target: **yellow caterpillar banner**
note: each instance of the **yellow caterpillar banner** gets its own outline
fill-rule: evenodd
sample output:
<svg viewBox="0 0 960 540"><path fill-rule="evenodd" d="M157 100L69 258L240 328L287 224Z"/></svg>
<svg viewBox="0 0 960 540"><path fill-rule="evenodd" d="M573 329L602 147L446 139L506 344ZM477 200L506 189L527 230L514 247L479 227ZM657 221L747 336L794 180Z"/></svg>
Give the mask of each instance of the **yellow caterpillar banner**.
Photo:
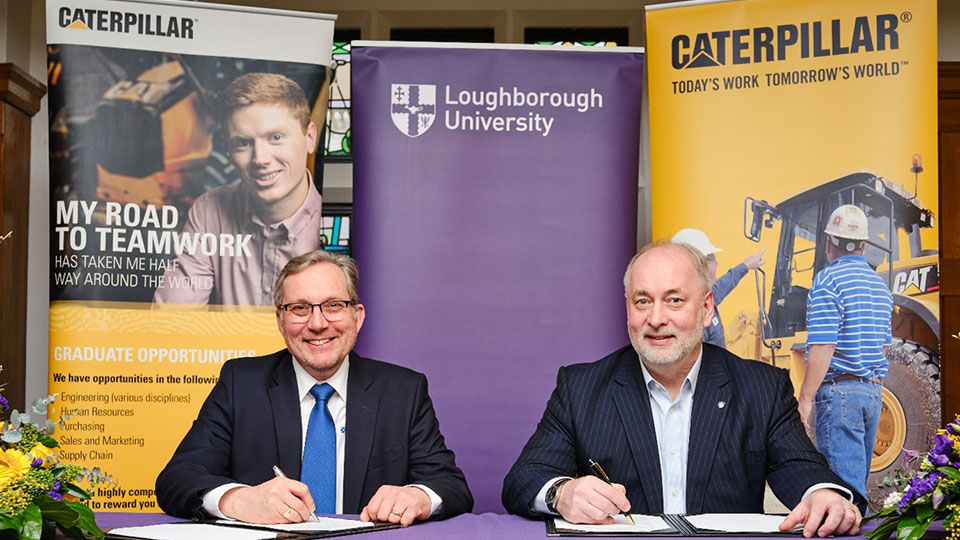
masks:
<svg viewBox="0 0 960 540"><path fill-rule="evenodd" d="M926 449L939 422L939 375L937 183L936 1L932 0L741 0L715 3L691 2L647 7L653 236L668 239L684 227L700 229L718 249L719 275L764 249L762 272L749 272L719 305L727 348L736 354L790 369L795 388L799 388L804 368L806 294L814 274L825 264L823 224L834 207L854 203L864 209L870 221L871 241L885 249L867 248L867 258L889 285L895 295L894 339L883 397L884 408L874 452L870 498L875 504L883 496L874 482L900 465L901 449Z"/></svg>

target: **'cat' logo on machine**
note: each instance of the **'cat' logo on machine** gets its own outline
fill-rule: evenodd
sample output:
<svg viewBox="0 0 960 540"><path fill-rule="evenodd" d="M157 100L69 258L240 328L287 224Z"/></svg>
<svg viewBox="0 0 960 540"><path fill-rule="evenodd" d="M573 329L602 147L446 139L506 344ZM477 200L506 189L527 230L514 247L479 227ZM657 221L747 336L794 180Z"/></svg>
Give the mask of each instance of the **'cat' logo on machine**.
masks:
<svg viewBox="0 0 960 540"><path fill-rule="evenodd" d="M65 6L60 8L58 21L61 28L144 35L186 39L194 39L194 25L196 19L185 17L174 17L157 14L110 10L78 8L74 9Z"/></svg>
<svg viewBox="0 0 960 540"><path fill-rule="evenodd" d="M892 292L896 294L901 294L909 296L916 296L939 291L939 276L937 264L932 264L916 267L903 268L894 271Z"/></svg>

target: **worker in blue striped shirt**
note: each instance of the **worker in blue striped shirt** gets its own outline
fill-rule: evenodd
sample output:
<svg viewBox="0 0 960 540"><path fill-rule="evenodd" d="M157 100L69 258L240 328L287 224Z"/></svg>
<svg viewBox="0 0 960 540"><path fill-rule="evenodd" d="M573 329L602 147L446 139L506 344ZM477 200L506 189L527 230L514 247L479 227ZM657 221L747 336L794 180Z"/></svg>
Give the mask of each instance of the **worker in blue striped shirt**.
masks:
<svg viewBox="0 0 960 540"><path fill-rule="evenodd" d="M798 399L800 417L809 429L811 412L815 412L814 428L817 448L826 457L831 470L866 497L866 486L881 409L882 380L888 369L885 353L892 340L891 333L892 295L882 278L872 269L864 256L865 241L869 238L867 218L859 206L842 205L832 213L825 228L828 264L814 278L807 300L807 368Z"/></svg>

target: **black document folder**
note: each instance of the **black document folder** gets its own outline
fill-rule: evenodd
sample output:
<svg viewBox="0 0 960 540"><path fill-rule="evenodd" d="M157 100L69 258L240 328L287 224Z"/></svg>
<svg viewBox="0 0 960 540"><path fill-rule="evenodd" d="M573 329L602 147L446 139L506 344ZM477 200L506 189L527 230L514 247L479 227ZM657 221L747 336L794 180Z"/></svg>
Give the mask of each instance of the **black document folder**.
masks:
<svg viewBox="0 0 960 540"><path fill-rule="evenodd" d="M687 516L676 514L664 514L657 517L661 518L665 527L648 530L635 531L612 527L608 530L604 530L605 526L571 526L564 523L557 523L557 519L551 517L546 520L547 536L564 536L585 537L589 536L606 537L722 537L726 536L749 537L765 537L802 536L802 529L785 532L775 530L757 531L733 531L720 528L697 528L687 517L695 519L700 516ZM641 523L652 516L636 516ZM730 519L735 519L736 514L730 514ZM757 516L757 514L744 514L744 516ZM776 516L781 519L786 516Z"/></svg>
<svg viewBox="0 0 960 540"><path fill-rule="evenodd" d="M388 523L378 523L372 526L360 526L352 528L341 528L334 530L317 530L290 532L264 526L239 522L226 523L222 521L215 522L186 522L155 525L140 527L121 527L107 532L105 538L116 540L140 540L145 538L162 539L167 531L174 527L185 530L188 534L195 534L197 538L207 538L225 536L230 531L246 530L249 534L249 540L255 538L289 540L305 540L329 538L399 528L400 524ZM182 537L179 531L173 530L176 534L170 534L170 538ZM186 531L189 528L196 528L198 531ZM217 529L226 534L216 534Z"/></svg>

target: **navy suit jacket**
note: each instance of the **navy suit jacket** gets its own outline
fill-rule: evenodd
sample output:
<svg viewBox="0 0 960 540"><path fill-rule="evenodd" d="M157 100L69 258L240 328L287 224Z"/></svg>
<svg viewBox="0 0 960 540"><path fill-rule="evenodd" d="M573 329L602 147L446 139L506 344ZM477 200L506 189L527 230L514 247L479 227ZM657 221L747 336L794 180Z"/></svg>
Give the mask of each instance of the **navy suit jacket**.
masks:
<svg viewBox="0 0 960 540"><path fill-rule="evenodd" d="M712 512L762 512L765 480L783 503L792 509L810 486L823 482L846 486L840 478L830 471L823 456L816 451L801 424L789 376L785 370L742 359L721 348L704 343L701 366L693 401L687 469L686 508L688 514ZM503 482L502 501L509 513L530 516L534 497L550 479L559 476L577 477L592 474L587 459L598 460L613 481L624 485L633 513L660 514L663 510L660 458L647 388L636 352L629 345L594 363L561 367L556 386L538 427Z"/></svg>
<svg viewBox="0 0 960 540"><path fill-rule="evenodd" d="M272 466L276 465L291 478L299 480L301 469L302 428L297 384L290 353L284 350L267 356L231 360L224 364L219 379L203 405L195 422L156 481L156 495L161 508L169 514L183 518L202 517L202 495L209 490L227 483L259 484L273 478ZM351 353L347 386L346 431L343 491L343 513L358 514L381 485L423 484L435 491L443 501L437 519L472 511L473 499L461 470L456 466L453 452L446 449L427 389L427 381L424 375L402 367L360 357Z"/></svg>

